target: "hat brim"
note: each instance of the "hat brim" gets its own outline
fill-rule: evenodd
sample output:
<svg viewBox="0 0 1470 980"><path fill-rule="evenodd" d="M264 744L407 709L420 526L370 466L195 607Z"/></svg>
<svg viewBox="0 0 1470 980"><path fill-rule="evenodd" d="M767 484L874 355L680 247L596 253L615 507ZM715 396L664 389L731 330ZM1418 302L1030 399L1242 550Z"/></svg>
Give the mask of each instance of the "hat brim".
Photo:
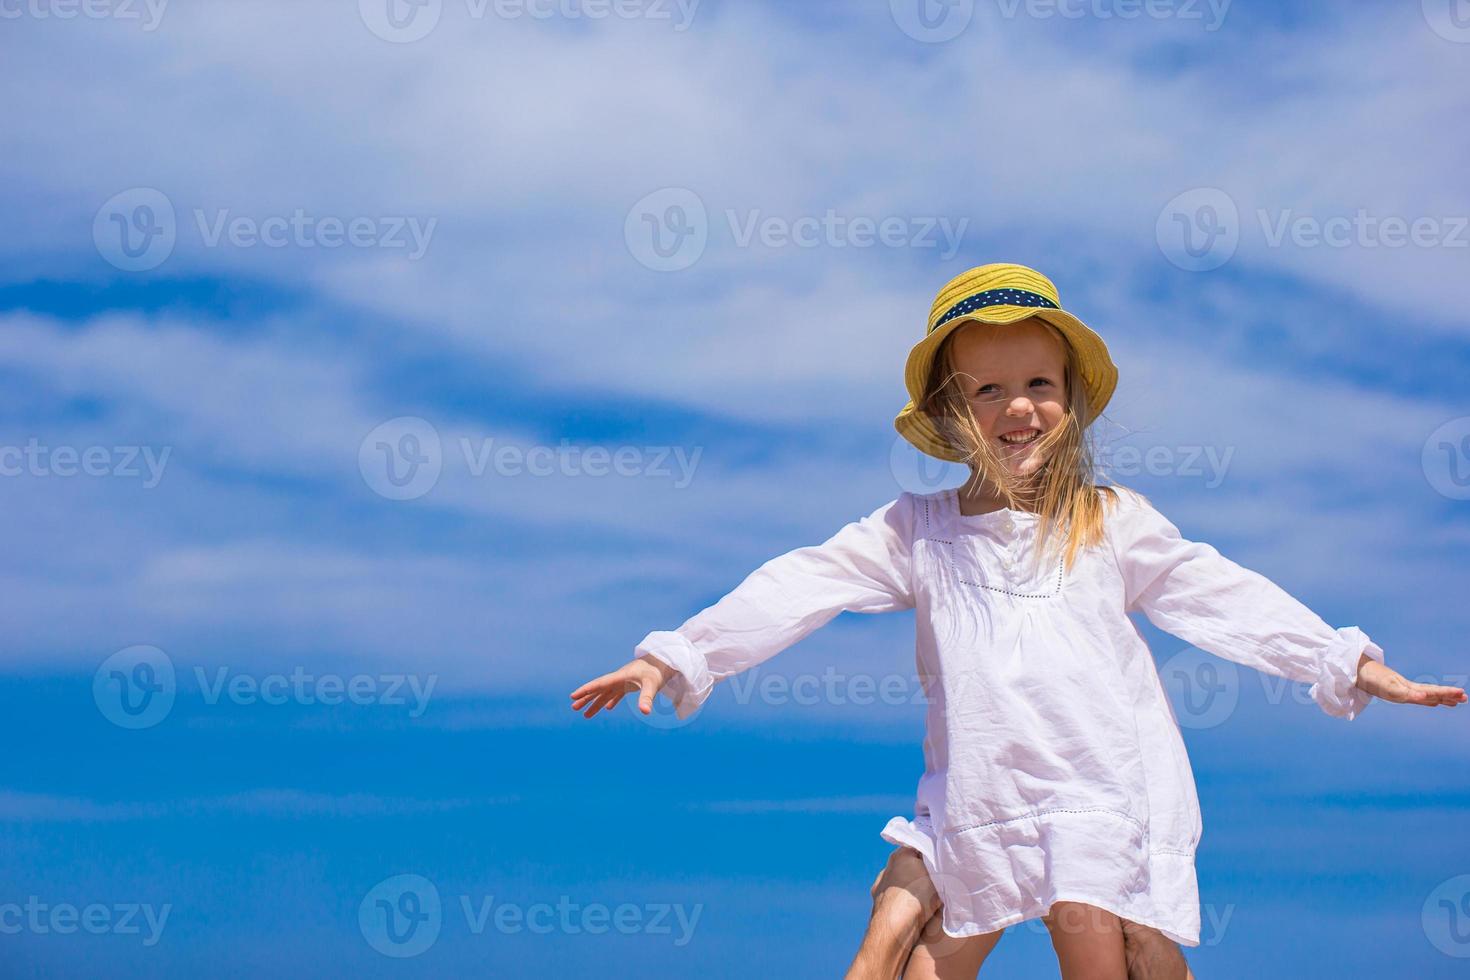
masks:
<svg viewBox="0 0 1470 980"><path fill-rule="evenodd" d="M955 318L932 332L911 349L905 365L905 384L911 398L895 419L895 427L902 436L926 454L958 463L965 458L941 436L928 415L917 408L939 347L951 333L969 323L1008 324L1035 316L1058 328L1073 349L1078 372L1088 396L1089 418L1082 421L1083 429L1096 419L1111 398L1116 387L1118 372L1101 337L1079 319L1064 310L1021 306L998 306Z"/></svg>

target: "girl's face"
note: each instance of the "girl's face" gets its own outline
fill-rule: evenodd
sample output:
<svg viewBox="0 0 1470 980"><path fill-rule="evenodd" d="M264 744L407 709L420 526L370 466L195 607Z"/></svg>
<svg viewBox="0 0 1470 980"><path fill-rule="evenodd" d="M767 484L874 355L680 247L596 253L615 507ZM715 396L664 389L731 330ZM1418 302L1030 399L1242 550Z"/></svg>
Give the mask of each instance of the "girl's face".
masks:
<svg viewBox="0 0 1470 980"><path fill-rule="evenodd" d="M991 440L1000 459L1015 475L1029 475L1046 461L1034 447L1035 440L1061 423L1065 415L1068 395L1065 389L1065 350L1060 341L1038 322L1030 319L1004 325L972 323L959 328L952 340L952 363L981 431Z"/></svg>

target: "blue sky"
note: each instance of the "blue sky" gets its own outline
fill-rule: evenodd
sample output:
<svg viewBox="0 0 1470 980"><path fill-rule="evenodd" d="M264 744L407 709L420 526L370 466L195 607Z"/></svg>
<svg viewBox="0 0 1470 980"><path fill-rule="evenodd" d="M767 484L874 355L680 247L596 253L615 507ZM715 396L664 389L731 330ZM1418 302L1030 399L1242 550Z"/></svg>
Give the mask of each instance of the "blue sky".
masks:
<svg viewBox="0 0 1470 980"><path fill-rule="evenodd" d="M1360 625L1405 675L1464 685L1470 519L1470 232L1465 229L1470 14L1445 4L1159 3L1131 19L1117 3L960 2L919 21L914 3L641 3L601 18L580 4L431 3L417 12L380 3L99 4L93 17L31 0L8 7L0 44L10 97L0 109L0 500L4 504L3 733L13 747L0 770L0 928L7 968L22 976L431 976L464 971L834 975L855 951L888 817L911 811L924 711L912 698L783 697L724 686L692 723L570 713L567 692L625 660L646 631L674 628L771 556L818 541L902 491L959 482L896 441L902 362L944 280L985 261L1039 267L1110 345L1122 379L1097 433L1111 479L1141 489L1190 536L1271 577L1335 625ZM1459 976L1470 950L1466 711L1375 704L1351 724L1325 717L1302 694L1221 663L1234 708L1184 726L1205 817L1198 861L1205 943L1188 954L1197 975ZM755 683L911 676L912 616L842 617L756 671ZM401 874L440 896L437 938L415 956L384 956L358 914ZM985 975L1055 976L1048 940L1034 923L1009 930ZM525 915L563 899L572 910L550 930L498 928L475 909ZM129 714L118 678L161 683L173 700L150 717ZM1165 676L1195 655L1141 620ZM576 926L621 905L637 925L596 935ZM93 905L97 932L53 927Z"/></svg>

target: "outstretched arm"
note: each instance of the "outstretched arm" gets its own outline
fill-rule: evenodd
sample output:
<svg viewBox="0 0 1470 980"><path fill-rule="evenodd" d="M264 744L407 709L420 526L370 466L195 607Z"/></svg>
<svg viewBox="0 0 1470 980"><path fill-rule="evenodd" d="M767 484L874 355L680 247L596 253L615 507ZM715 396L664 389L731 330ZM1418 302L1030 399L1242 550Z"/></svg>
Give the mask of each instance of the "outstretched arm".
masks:
<svg viewBox="0 0 1470 980"><path fill-rule="evenodd" d="M796 549L766 561L719 601L686 620L678 629L652 631L634 648L637 659L573 692L573 709L613 707L623 691L641 689L640 710L651 711L653 694L661 688L673 700L677 717L684 719L696 712L709 695L715 683L769 659L845 611L872 613L909 609L915 606L910 570L915 501L907 491L866 516L845 525L823 543Z"/></svg>
<svg viewBox="0 0 1470 980"><path fill-rule="evenodd" d="M1384 651L1356 626L1333 629L1305 605L1265 577L1226 558L1208 544L1183 539L1176 527L1141 496L1122 489L1117 507L1109 514L1109 533L1123 580L1126 610L1142 610L1153 624L1211 653L1270 674L1311 685L1310 694L1326 714L1352 720L1374 696L1405 703L1454 704L1465 698L1460 688L1413 684L1384 664Z"/></svg>

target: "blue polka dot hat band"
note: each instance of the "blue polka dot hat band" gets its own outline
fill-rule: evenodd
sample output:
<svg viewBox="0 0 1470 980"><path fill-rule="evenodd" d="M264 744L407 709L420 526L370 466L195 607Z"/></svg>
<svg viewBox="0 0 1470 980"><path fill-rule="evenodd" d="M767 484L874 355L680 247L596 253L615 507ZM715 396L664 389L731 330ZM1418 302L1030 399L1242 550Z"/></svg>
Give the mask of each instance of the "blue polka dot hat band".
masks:
<svg viewBox="0 0 1470 980"><path fill-rule="evenodd" d="M969 296L952 305L930 328L929 333L959 316L992 306L1005 305L1059 309L1058 305L1043 295L1028 290L1011 288L1001 288L986 290Z"/></svg>

